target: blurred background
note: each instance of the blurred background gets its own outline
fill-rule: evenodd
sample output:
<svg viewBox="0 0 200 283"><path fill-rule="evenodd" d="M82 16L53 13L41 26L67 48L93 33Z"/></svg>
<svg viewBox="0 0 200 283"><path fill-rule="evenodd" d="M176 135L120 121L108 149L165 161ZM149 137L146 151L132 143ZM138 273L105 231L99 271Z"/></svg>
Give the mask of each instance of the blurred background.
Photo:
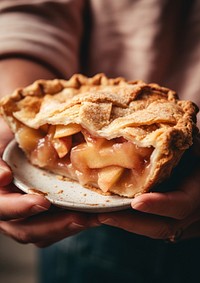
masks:
<svg viewBox="0 0 200 283"><path fill-rule="evenodd" d="M26 245L20 244L9 238L5 236L0 234L0 283L37 283L37 258L36 260L37 248L30 244Z"/></svg>

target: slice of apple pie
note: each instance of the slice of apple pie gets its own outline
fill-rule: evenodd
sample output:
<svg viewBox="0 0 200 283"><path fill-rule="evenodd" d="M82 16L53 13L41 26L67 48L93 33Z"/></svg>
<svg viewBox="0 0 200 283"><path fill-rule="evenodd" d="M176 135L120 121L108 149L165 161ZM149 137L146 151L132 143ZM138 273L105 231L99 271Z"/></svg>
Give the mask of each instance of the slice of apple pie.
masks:
<svg viewBox="0 0 200 283"><path fill-rule="evenodd" d="M103 73L90 78L80 75L75 75L69 80L39 80L26 88L18 89L11 95L1 100L1 112L14 133L18 143L32 164L66 177L77 182L86 187L96 189L102 193L112 193L128 197L133 197L137 194L149 191L153 186L169 176L173 168L178 162L185 150L192 145L193 136L197 129L195 123L198 109L192 102L179 100L175 92L155 84L147 84L141 81L128 81L123 78L108 79Z"/></svg>

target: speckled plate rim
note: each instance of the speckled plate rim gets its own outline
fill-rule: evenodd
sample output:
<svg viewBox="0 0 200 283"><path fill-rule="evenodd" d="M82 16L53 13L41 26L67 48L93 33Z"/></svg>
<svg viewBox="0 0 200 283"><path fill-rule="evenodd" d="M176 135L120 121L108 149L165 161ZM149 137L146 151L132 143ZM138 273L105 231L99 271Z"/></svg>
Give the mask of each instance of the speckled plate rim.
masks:
<svg viewBox="0 0 200 283"><path fill-rule="evenodd" d="M35 166L31 165L22 151L18 146L15 140L12 140L8 145L5 150L3 156L3 160L9 165L13 172L14 177L13 182L19 189L26 193L38 193L43 195L53 204L62 208L71 210L95 213L117 211L126 209L130 208L131 201L132 199L116 196L111 195L107 196L102 195L96 192L83 187L77 183L63 180L56 175L52 173L43 170Z"/></svg>

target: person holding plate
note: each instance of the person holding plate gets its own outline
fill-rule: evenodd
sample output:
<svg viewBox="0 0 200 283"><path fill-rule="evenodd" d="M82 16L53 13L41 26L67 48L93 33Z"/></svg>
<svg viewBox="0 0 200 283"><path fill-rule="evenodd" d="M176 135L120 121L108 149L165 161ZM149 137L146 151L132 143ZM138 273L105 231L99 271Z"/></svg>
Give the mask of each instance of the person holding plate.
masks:
<svg viewBox="0 0 200 283"><path fill-rule="evenodd" d="M61 0L57 1L37 0L0 1L1 42L0 49L1 58L0 67L1 79L0 92L2 96L13 92L14 88L27 86L37 79L69 78L75 73L82 73L88 76L103 72L110 77L124 76L128 79L141 79L147 82L155 82L176 90L183 99L192 100L199 106L199 79L200 65L199 50L200 40L198 24L200 9L198 1L160 1L154 0L146 2L125 0L126 1L101 1ZM194 282L198 276L198 265L200 241L200 210L199 169L197 165L182 183L176 185L176 190L165 193L149 193L136 197L131 204L133 209L126 211L101 214L91 214L55 209L46 198L40 195L25 195L12 184L12 174L5 162L1 160L0 188L0 231L22 243L32 243L45 249L40 249L40 282L131 282ZM0 135L1 155L6 145L12 138L12 134L1 119ZM193 147L195 159L199 157L199 141L197 137ZM188 174L183 171L181 178Z"/></svg>

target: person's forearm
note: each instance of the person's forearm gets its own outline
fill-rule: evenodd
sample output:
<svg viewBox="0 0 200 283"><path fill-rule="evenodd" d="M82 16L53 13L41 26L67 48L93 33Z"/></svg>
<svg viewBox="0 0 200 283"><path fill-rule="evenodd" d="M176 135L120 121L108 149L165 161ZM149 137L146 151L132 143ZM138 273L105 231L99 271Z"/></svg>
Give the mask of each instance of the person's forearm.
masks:
<svg viewBox="0 0 200 283"><path fill-rule="evenodd" d="M38 79L51 79L55 78L55 75L45 67L37 63L30 60L16 58L16 59L13 58L11 59L0 60L0 76L1 80L0 87L0 98L7 94L11 94L15 89L19 87L23 87L32 83ZM12 135L8 127L0 116L0 125L1 123L0 132L1 139L0 146L0 156L3 150L3 149L7 143L12 137Z"/></svg>
<svg viewBox="0 0 200 283"><path fill-rule="evenodd" d="M24 59L18 58L11 58L9 59L5 59L0 61L0 75L1 79L0 88L0 97L11 93L17 88L26 86L32 83L36 80L39 79L52 79L56 77L56 75L52 73L53 72L46 67L41 64L35 62L31 60Z"/></svg>

